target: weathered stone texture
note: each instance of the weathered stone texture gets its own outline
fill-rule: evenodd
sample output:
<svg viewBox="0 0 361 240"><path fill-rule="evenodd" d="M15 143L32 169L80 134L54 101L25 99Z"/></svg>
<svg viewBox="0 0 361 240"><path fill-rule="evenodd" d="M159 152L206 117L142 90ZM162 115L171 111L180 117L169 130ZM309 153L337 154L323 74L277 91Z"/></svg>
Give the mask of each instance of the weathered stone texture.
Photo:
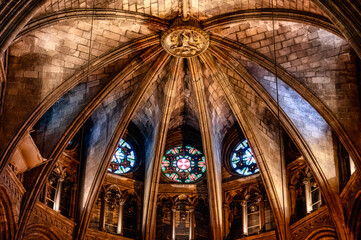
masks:
<svg viewBox="0 0 361 240"><path fill-rule="evenodd" d="M329 180L335 191L338 192L338 180L334 178L337 170L333 148L333 144L331 128L327 123L317 112L314 108L297 93L285 84L281 79L277 79L277 83L275 76L258 66L249 62L245 64L252 74L262 85L265 89L273 98L275 102L278 100L281 108L286 114L288 116L310 148L318 163L323 170L325 175ZM277 86L278 88L278 97L277 94Z"/></svg>
<svg viewBox="0 0 361 240"><path fill-rule="evenodd" d="M268 108L266 104L258 95L251 86L246 83L236 74L231 70L225 70L225 72L228 76L232 87L239 99L250 127L254 134L255 138L259 145L259 150L263 157L264 162L262 162L261 156L256 157L261 171L268 171L265 185L269 198L274 204L276 200L269 194L273 192L277 195L279 202L282 198L282 181L281 168L282 166L280 158L280 143L281 137L279 136L282 130L278 130L280 126L277 120ZM252 148L252 142L248 139ZM280 210L274 210L275 212Z"/></svg>
<svg viewBox="0 0 361 240"><path fill-rule="evenodd" d="M361 129L360 120L360 106L358 97L357 72L355 62L356 55L345 40L326 31L315 27L299 23L281 22L275 21L275 44L273 40L273 26L271 21L249 21L229 28L215 30L216 33L242 43L263 54L273 61L274 59L274 45L276 48L276 55L277 63L292 75L312 93L317 97L329 108L344 127L356 145L360 147L361 141L359 137ZM245 65L252 74L260 76L260 69L247 63ZM235 58L242 59L238 54L234 54Z"/></svg>
<svg viewBox="0 0 361 240"><path fill-rule="evenodd" d="M137 24L117 20L111 21L94 21L93 39L90 43L90 20L86 21L70 21L35 31L22 38L10 48L9 67L7 87L8 90L5 96L4 114L0 117L0 133L4 136L1 141L0 148L4 146L9 138L35 107L53 90L82 67L86 68L88 61L118 47L125 42L152 33L148 28ZM91 43L91 57L89 57L89 49ZM29 96L25 102L23 96Z"/></svg>
<svg viewBox="0 0 361 240"><path fill-rule="evenodd" d="M24 239L34 239L34 237L38 237L43 235L48 236L55 236L60 239L72 239L74 227L75 227L75 223L69 219L63 216L59 213L49 208L42 203L38 202L34 208L33 214L32 214L28 225L26 230Z"/></svg>
<svg viewBox="0 0 361 240"><path fill-rule="evenodd" d="M31 134L38 147L43 157L47 158L55 145L64 132L81 112L104 86L120 72L127 64L131 60L132 56L127 56L98 70L90 75L85 82L80 83L61 98L49 109L33 128L36 131ZM121 85L124 90L122 94L132 91L139 78L137 74L141 75L142 71L142 70L133 74L133 78L124 79ZM88 106L89 109L94 106ZM145 67L149 67L146 64Z"/></svg>
<svg viewBox="0 0 361 240"><path fill-rule="evenodd" d="M182 71L182 75L178 83L177 92L175 98L175 102L170 121L169 125L169 129L174 129L182 125L182 124L191 126L195 129L199 130L199 119L197 107L197 103L194 96L194 91L191 80L190 71Z"/></svg>
<svg viewBox="0 0 361 240"><path fill-rule="evenodd" d="M110 143L111 138L113 135L116 127L119 122L121 117L124 113L125 107L129 102L133 91L138 86L139 80L143 79L150 65L146 65L133 75L135 76L128 77L122 86L121 85L112 90L103 102L91 116L86 124L86 157L87 161L86 165L84 191L83 202L89 194L91 184L94 180L94 177L104 155L107 147Z"/></svg>
<svg viewBox="0 0 361 240"><path fill-rule="evenodd" d="M195 1L191 1L190 11L191 15L201 19L205 19L211 17L221 14L225 14L231 12L245 10L249 10L267 8L273 8L290 9L320 14L320 15L324 15L323 11L312 1L306 0L307 1L297 0L280 0L274 1L272 6L272 1L266 0L242 0L226 1L218 0L214 1L200 0Z"/></svg>
<svg viewBox="0 0 361 240"><path fill-rule="evenodd" d="M151 1L149 0L118 0L108 1L96 0L94 3L95 8L113 9L129 11L156 16L158 17L170 19L178 15L178 11L179 1L175 0L168 1L162 0ZM49 0L44 5L37 15L38 16L55 12L80 8L91 8L93 7L93 1L87 0L76 0L78 1L70 0L63 1L59 0Z"/></svg>
<svg viewBox="0 0 361 240"><path fill-rule="evenodd" d="M323 207L312 213L300 221L290 226L291 228L292 239L298 240L305 239L317 230L321 232L323 231L327 232L327 231L331 232L332 233L333 231L329 229L334 229L334 226L330 217L330 214L327 208L328 207ZM331 238L330 234L328 239L338 239L336 238L332 238ZM335 232L334 235L336 237Z"/></svg>

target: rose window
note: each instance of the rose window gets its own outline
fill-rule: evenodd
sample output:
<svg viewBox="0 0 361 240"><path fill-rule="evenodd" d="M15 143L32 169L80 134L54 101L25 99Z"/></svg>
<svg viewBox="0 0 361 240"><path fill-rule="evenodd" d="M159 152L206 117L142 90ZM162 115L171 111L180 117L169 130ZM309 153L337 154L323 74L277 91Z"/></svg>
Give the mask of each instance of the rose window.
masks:
<svg viewBox="0 0 361 240"><path fill-rule="evenodd" d="M245 176L251 175L259 172L256 161L254 157L251 149L248 144L247 140L244 140L238 145L232 153L231 156L231 167L237 174Z"/></svg>
<svg viewBox="0 0 361 240"><path fill-rule="evenodd" d="M195 182L203 177L205 173L206 169L205 157L200 151L192 147L188 146L183 147L179 146L166 151L166 152L162 159L162 163L161 167L162 171L167 178L175 182L182 183L191 183Z"/></svg>
<svg viewBox="0 0 361 240"><path fill-rule="evenodd" d="M117 174L122 174L127 173L134 169L137 160L134 148L127 142L122 139L121 139L117 147L117 149L111 161L108 171Z"/></svg>

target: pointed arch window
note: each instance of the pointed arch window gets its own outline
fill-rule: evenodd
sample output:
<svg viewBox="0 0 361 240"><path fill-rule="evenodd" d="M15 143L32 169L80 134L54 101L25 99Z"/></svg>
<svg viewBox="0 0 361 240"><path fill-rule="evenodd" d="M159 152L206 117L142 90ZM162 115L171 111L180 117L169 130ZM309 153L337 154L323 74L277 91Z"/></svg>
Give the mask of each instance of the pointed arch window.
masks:
<svg viewBox="0 0 361 240"><path fill-rule="evenodd" d="M123 174L131 172L135 167L137 164L137 158L135 150L133 146L128 142L122 139L121 139L117 147L115 154L114 154L108 169L109 172L117 174Z"/></svg>
<svg viewBox="0 0 361 240"><path fill-rule="evenodd" d="M161 167L162 171L167 178L175 182L182 183L192 183L197 181L201 179L205 175L206 169L206 161L204 155L198 150L190 146L179 146L168 150L165 154L162 159L162 163Z"/></svg>
<svg viewBox="0 0 361 240"><path fill-rule="evenodd" d="M252 151L248 144L248 142L245 138L241 143L240 142L231 154L230 163L232 170L236 173L243 176L247 176L252 175L259 172L259 170L255 159Z"/></svg>
<svg viewBox="0 0 361 240"><path fill-rule="evenodd" d="M50 175L42 193L41 199L46 205L56 211L60 212L64 216L71 218L74 218L76 191L77 187L75 182L76 178L76 174L74 170L75 166L73 169L68 167L62 166L61 164L57 164Z"/></svg>

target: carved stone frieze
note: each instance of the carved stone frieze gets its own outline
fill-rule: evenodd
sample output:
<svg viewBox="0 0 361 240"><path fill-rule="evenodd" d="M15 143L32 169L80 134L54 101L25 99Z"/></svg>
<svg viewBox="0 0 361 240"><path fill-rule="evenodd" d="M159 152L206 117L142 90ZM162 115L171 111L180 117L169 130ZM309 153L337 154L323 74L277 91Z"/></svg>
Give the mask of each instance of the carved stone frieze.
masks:
<svg viewBox="0 0 361 240"><path fill-rule="evenodd" d="M12 203L14 216L15 217L15 221L18 221L18 218L20 214L20 209L22 198L26 191L19 179L17 177L13 170L9 167L8 167L5 172L1 175L0 180L0 186L2 186L6 189L8 193Z"/></svg>
<svg viewBox="0 0 361 240"><path fill-rule="evenodd" d="M0 184L7 188L12 195L11 197L15 200L20 202L23 196L26 191L25 189L13 171L9 166L6 171L4 175L3 173L0 180Z"/></svg>
<svg viewBox="0 0 361 240"><path fill-rule="evenodd" d="M161 42L164 49L169 53L174 56L179 57L183 57L187 58L196 56L206 51L209 45L209 39L208 35L204 31L199 28L191 26L178 26L173 28L172 28L165 32L162 36Z"/></svg>
<svg viewBox="0 0 361 240"><path fill-rule="evenodd" d="M131 240L131 238L123 237L125 236L116 235L108 233L101 231L96 230L88 228L87 230L86 239L87 240Z"/></svg>
<svg viewBox="0 0 361 240"><path fill-rule="evenodd" d="M40 224L50 228L56 229L57 234L61 235L66 239L71 239L72 237L73 232L75 224L74 222L67 218L63 216L59 213L48 207L44 204L40 202L38 202L35 207L32 213L32 215L29 222L28 228L29 228L33 225L38 225Z"/></svg>
<svg viewBox="0 0 361 240"><path fill-rule="evenodd" d="M306 239L307 236L312 232L317 229L325 228L330 228L334 229L334 226L329 214L329 212L326 206L324 206L295 223L291 225L291 231L292 239L297 240Z"/></svg>

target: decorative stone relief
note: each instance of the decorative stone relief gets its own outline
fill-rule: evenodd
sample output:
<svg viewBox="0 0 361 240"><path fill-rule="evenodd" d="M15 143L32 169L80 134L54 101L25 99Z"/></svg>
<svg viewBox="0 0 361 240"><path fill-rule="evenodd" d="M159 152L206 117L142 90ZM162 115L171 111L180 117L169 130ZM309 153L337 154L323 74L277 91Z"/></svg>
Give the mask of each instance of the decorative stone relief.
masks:
<svg viewBox="0 0 361 240"><path fill-rule="evenodd" d="M20 213L20 209L22 198L26 191L22 184L15 174L13 170L9 167L8 166L5 173L1 175L0 180L0 186L2 186L6 189L8 193L12 203L15 220L17 223Z"/></svg>
<svg viewBox="0 0 361 240"><path fill-rule="evenodd" d="M28 228L29 228L33 225L43 224L45 228L46 227L51 227L56 229L58 234L64 236L64 239L70 239L73 233L74 227L75 226L74 222L55 211L49 208L45 205L42 203L38 202L35 207L32 213L32 215L29 222Z"/></svg>
<svg viewBox="0 0 361 240"><path fill-rule="evenodd" d="M334 226L329 214L327 207L324 206L292 225L291 226L291 231L292 239L297 240L305 239L312 231L316 229L320 229L325 227L334 229Z"/></svg>
<svg viewBox="0 0 361 240"><path fill-rule="evenodd" d="M163 34L161 41L163 48L169 53L174 56L179 57L193 57L198 55L206 51L209 45L209 37L204 31L199 28L190 26L179 26L170 29Z"/></svg>

